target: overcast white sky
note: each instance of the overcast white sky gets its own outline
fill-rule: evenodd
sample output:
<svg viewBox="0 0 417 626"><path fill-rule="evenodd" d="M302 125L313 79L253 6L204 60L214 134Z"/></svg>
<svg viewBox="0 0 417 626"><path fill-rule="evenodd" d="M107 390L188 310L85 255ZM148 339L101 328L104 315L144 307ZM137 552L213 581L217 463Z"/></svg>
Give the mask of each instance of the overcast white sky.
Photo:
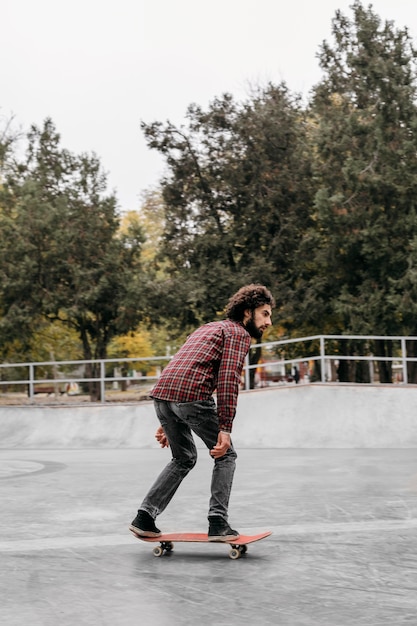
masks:
<svg viewBox="0 0 417 626"><path fill-rule="evenodd" d="M0 0L0 118L15 116L15 125L25 130L33 123L40 124L48 116L52 118L62 138L62 145L74 152L96 152L107 172L110 188L115 190L122 210L138 209L142 191L156 184L163 170L163 161L157 153L148 149L140 129L140 121L169 120L181 124L188 104L195 102L206 108L211 100L225 92L233 93L239 100L248 97L250 84L286 81L291 90L306 94L320 78L316 56L322 40L330 40L331 21L338 8L351 17L352 0L73 0ZM417 3L413 0L373 0L374 11L383 19L393 20L397 27L407 26L413 38L417 39Z"/></svg>

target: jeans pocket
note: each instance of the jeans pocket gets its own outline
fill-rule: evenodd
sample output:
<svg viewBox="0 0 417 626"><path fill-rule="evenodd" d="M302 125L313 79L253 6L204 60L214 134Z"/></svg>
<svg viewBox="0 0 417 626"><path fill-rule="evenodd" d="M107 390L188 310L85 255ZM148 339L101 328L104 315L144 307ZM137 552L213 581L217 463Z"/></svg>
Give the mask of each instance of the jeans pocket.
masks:
<svg viewBox="0 0 417 626"><path fill-rule="evenodd" d="M217 415L215 401L211 399L209 400L204 400L185 403L178 403L177 406L181 416L181 419L191 427L197 427L206 422L212 419L217 421Z"/></svg>

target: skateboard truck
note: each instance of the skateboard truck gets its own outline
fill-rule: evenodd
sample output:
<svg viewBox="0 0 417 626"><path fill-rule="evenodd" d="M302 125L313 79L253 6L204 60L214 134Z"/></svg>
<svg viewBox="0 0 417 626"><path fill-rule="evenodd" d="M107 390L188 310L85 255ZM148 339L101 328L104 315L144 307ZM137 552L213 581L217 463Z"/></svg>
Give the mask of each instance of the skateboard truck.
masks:
<svg viewBox="0 0 417 626"><path fill-rule="evenodd" d="M231 544L228 542L209 542L212 543L225 543L231 546L228 554L230 559L235 560L246 554L247 550L247 544ZM170 541L161 541L159 546L154 547L152 552L155 557L159 557L170 554L174 549L174 544Z"/></svg>

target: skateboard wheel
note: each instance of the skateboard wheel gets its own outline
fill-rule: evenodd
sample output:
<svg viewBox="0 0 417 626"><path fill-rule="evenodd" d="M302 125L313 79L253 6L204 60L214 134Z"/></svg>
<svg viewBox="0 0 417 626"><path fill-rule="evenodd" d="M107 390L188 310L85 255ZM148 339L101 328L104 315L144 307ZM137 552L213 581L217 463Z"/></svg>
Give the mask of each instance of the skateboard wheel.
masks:
<svg viewBox="0 0 417 626"><path fill-rule="evenodd" d="M162 556L163 552L163 548L160 546L158 546L153 549L153 555L156 557L158 557Z"/></svg>
<svg viewBox="0 0 417 626"><path fill-rule="evenodd" d="M233 559L234 560L238 559L240 556L241 555L239 550L236 548L232 548L229 552L229 558Z"/></svg>
<svg viewBox="0 0 417 626"><path fill-rule="evenodd" d="M240 548L239 548L242 555L246 553L248 549L247 546L248 545L241 545Z"/></svg>

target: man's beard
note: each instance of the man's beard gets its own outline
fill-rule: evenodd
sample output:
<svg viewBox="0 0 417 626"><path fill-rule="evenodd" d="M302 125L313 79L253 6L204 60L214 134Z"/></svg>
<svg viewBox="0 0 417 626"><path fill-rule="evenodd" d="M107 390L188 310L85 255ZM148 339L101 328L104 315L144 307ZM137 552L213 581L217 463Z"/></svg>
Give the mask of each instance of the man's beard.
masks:
<svg viewBox="0 0 417 626"><path fill-rule="evenodd" d="M255 324L254 317L252 313L252 317L248 320L245 327L249 334L255 339L260 339L262 338L263 330L258 328Z"/></svg>

